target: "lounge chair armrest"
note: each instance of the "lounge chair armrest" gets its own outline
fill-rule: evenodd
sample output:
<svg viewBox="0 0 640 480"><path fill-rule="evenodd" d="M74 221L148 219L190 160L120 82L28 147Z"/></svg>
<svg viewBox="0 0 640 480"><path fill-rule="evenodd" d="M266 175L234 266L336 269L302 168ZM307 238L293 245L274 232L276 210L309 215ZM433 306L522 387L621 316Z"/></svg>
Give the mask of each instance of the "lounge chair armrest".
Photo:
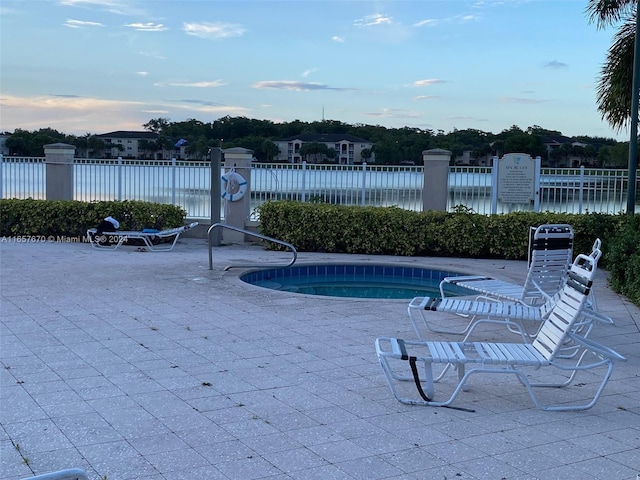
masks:
<svg viewBox="0 0 640 480"><path fill-rule="evenodd" d="M571 339L585 347L590 350L594 352L616 361L626 361L626 358L618 353L612 349L606 346L591 339L586 338L571 332L567 333Z"/></svg>

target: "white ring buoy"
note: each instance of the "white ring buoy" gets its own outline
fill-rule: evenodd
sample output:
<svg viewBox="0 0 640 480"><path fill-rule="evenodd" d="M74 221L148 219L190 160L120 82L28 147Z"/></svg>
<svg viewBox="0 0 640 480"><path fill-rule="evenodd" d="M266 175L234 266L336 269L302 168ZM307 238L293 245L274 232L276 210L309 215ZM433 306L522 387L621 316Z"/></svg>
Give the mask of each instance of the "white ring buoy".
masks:
<svg viewBox="0 0 640 480"><path fill-rule="evenodd" d="M226 200L231 201L239 201L244 195L247 188L247 182L242 176L234 171L231 171L221 176L221 197Z"/></svg>

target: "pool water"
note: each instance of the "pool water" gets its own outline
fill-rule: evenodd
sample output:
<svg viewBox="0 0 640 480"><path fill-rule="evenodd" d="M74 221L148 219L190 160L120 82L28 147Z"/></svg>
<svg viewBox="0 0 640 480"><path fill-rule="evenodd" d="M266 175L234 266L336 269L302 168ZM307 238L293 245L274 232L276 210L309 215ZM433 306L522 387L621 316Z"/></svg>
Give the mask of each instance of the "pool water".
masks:
<svg viewBox="0 0 640 480"><path fill-rule="evenodd" d="M241 275L240 280L261 287L288 292L312 295L358 298L389 299L410 299L420 296L440 297L439 284L444 277L461 275L463 273L422 268L384 265L325 264L323 265L302 265L285 268L279 268L254 271ZM471 294L468 290L449 284L446 293L450 296Z"/></svg>

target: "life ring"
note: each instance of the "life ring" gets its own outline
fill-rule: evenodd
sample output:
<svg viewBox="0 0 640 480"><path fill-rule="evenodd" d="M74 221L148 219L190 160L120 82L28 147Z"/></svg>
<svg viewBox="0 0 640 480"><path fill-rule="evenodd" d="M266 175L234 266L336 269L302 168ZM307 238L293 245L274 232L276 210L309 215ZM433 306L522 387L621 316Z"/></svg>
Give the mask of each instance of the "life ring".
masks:
<svg viewBox="0 0 640 480"><path fill-rule="evenodd" d="M234 171L231 171L221 176L221 197L226 200L231 201L239 201L244 195L247 188L247 181L239 174Z"/></svg>

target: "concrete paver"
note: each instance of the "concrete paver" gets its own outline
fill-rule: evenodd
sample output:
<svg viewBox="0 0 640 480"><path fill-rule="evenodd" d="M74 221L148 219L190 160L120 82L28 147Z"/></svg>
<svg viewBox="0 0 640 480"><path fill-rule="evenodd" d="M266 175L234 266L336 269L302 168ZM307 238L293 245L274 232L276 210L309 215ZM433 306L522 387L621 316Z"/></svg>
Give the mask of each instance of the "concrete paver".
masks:
<svg viewBox="0 0 640 480"><path fill-rule="evenodd" d="M223 271L228 263L284 263L291 254L267 251L256 245L229 245L214 249L214 270L209 271L206 241L186 237L169 253L138 252L133 247L98 252L85 243L1 243L0 248L1 323L0 378L0 480L15 480L54 470L75 467L85 469L92 480L269 479L421 479L425 478L635 480L640 471L640 310L606 287L606 271L599 270L596 285L600 310L616 319L615 327L596 327L591 336L622 353L629 361L618 364L597 406L584 412L544 412L535 408L521 385L511 378L484 375L456 401L476 412L402 405L393 398L377 361L373 343L377 336L416 338L406 313L407 300L332 299L267 290L240 282L238 270ZM300 253L298 262L340 262L396 263L489 275L521 282L526 272L525 262ZM490 336L509 335L492 329Z"/></svg>

